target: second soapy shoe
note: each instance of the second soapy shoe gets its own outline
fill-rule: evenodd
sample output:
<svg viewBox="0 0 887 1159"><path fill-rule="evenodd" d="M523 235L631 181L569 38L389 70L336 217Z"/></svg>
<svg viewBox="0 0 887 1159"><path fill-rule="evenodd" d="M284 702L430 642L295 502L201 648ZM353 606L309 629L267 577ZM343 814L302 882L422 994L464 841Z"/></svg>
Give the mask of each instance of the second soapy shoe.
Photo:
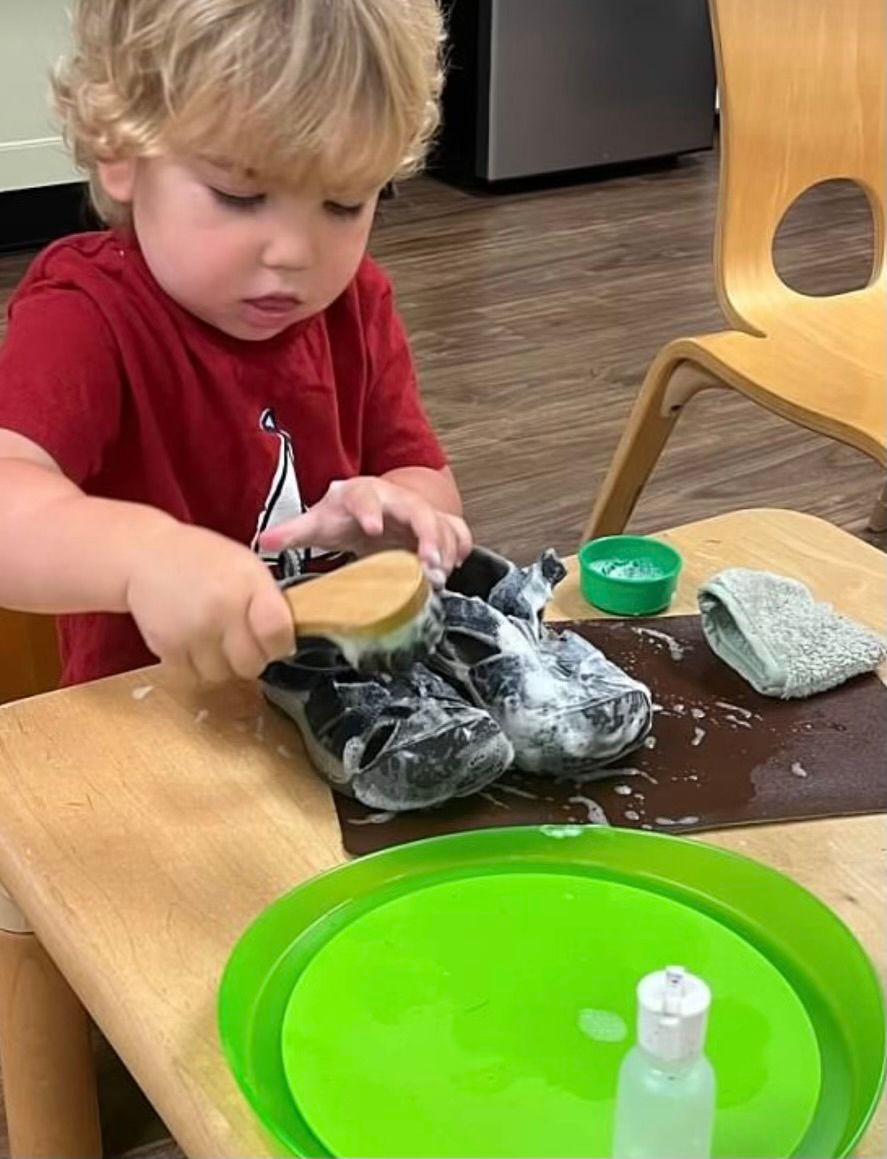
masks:
<svg viewBox="0 0 887 1159"><path fill-rule="evenodd" d="M297 724L313 765L334 790L353 797L372 809L395 812L429 807L482 790L498 778L512 762L512 746L487 711L466 702L447 682L418 662L405 674L365 676L341 665L337 651L319 645L315 651L267 666L262 678L264 695Z"/></svg>
<svg viewBox="0 0 887 1159"><path fill-rule="evenodd" d="M642 744L652 725L652 697L646 686L627 675L591 644L571 631L555 631L544 624L541 616L555 586L567 571L553 550L545 552L530 568L521 568L488 550L477 548L451 577L441 597L445 620L445 637L428 663L474 703L490 712L515 749L515 766L527 772L556 776L586 775L605 768Z"/></svg>

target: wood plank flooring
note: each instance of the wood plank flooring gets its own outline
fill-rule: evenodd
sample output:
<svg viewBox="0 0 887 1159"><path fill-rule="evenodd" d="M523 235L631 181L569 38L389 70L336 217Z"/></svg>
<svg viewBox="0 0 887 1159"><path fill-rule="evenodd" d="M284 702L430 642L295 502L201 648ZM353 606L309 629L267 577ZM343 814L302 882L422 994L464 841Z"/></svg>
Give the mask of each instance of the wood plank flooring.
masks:
<svg viewBox="0 0 887 1159"><path fill-rule="evenodd" d="M384 206L372 248L395 278L400 306L413 340L427 404L463 488L468 516L478 541L524 561L547 545L572 552L647 366L658 347L675 336L716 330L723 325L711 283L711 251L717 176L715 155L700 154L669 165L549 189L529 186L503 194L464 192L424 177L402 188L397 199ZM643 531L747 506L776 505L812 512L860 534L881 481L879 469L860 455L774 418L746 401L712 391L690 405L641 501L632 528ZM863 285L871 268L872 222L862 195L841 184L829 184L807 198L785 225L777 249L779 266L798 288L815 294ZM168 1159L180 1155L107 1046L100 1046L107 1155L136 1154ZM0 307L25 270L30 255L0 256Z"/></svg>

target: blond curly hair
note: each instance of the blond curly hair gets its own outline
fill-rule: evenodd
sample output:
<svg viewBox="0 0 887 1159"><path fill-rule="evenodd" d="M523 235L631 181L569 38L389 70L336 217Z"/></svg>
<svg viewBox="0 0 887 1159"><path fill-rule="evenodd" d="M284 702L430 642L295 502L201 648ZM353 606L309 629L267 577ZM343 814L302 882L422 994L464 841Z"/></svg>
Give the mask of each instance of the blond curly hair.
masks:
<svg viewBox="0 0 887 1159"><path fill-rule="evenodd" d="M74 50L53 73L53 91L65 138L77 164L88 174L93 201L106 222L125 218L127 210L105 195L96 173L99 162L177 151L209 152L268 177L297 181L309 169L322 168L321 180L334 189L374 188L419 169L437 125L441 83L442 21L436 0L75 0L73 15Z"/></svg>

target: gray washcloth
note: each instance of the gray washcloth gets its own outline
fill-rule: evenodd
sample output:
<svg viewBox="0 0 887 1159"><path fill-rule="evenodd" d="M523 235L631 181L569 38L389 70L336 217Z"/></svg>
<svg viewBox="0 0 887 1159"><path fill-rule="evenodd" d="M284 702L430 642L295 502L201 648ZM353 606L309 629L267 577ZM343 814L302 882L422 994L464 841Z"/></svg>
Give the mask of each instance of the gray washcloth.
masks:
<svg viewBox="0 0 887 1159"><path fill-rule="evenodd" d="M762 571L734 568L722 571L701 586L698 595L703 631L712 650L763 695L786 699L806 697L838 686L852 677L876 668L887 656L887 643L874 633L835 611L830 605L815 600L807 587L796 580Z"/></svg>

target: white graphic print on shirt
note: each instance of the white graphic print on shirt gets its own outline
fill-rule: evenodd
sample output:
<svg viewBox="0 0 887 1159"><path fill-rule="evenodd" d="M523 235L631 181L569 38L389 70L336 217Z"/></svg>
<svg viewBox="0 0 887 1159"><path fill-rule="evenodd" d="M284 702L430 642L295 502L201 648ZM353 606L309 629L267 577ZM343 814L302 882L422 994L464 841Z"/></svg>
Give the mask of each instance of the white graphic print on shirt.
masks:
<svg viewBox="0 0 887 1159"><path fill-rule="evenodd" d="M302 499L297 473L294 449L290 434L279 426L273 408L265 408L259 417L259 427L264 434L277 440L278 447L276 464L250 546L267 565L279 567L282 577L297 575L309 569L310 560L322 561L327 566L339 554L316 548L288 549L281 553L262 549L259 545L259 537L264 531L298 517L307 509Z"/></svg>

